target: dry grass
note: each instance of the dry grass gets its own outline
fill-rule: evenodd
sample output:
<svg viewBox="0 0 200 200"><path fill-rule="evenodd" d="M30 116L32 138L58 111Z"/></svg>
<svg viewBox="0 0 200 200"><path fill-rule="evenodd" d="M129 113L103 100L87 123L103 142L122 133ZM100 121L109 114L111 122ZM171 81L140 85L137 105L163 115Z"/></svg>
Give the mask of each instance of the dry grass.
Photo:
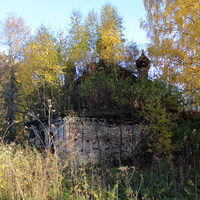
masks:
<svg viewBox="0 0 200 200"><path fill-rule="evenodd" d="M113 172L110 168L98 167L91 163L87 165L80 163L76 155L65 156L65 160L61 160L61 156L53 155L47 152L43 154L34 147L31 147L27 145L17 145L14 143L7 145L1 141L0 146L0 199L6 200L10 199L15 200L29 200L64 199L74 199L72 200L81 199L93 199L97 200L104 199L118 199L120 186L119 176L123 174L124 170L119 170L116 168ZM124 199L137 199L137 194L134 194L129 184L126 187L128 196Z"/></svg>
<svg viewBox="0 0 200 200"><path fill-rule="evenodd" d="M9 145L0 140L0 199L5 200L108 200L115 200L119 199L128 200L135 200L142 199L147 200L154 199L158 200L165 199L175 199L175 192L173 188L177 182L173 178L172 174L173 168L169 166L166 166L166 161L160 162L160 165L155 165L155 167L153 175L148 169L143 171L135 167L122 166L120 167L111 167L106 163L99 165L92 163L84 164L76 153L70 154L65 152L59 152L59 155L49 153L49 152L42 153L34 147L31 147L27 145L18 145L14 143ZM177 199L191 199L195 197L197 198L197 194L193 194L194 188L192 184L192 179L189 179L191 184L186 186L183 188L177 186ZM183 192L188 191L187 197L183 197L187 195ZM153 184L151 184L152 179L152 175L154 180ZM168 186L166 186L166 180L168 180Z"/></svg>
<svg viewBox="0 0 200 200"><path fill-rule="evenodd" d="M24 148L20 145L15 145L14 143L10 145L5 145L1 140L0 151L0 199L11 199L15 200L20 199L61 199L62 195L61 188L61 183L62 177L61 172L58 167L57 162L56 156L52 157L49 156L43 157L40 152L35 149L34 147L30 148L26 145Z"/></svg>

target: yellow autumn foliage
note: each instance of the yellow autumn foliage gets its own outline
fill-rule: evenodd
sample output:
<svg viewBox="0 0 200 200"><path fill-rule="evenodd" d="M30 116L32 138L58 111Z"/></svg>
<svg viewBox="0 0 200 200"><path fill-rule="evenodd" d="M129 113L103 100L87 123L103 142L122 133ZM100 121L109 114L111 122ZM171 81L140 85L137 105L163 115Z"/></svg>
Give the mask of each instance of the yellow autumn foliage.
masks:
<svg viewBox="0 0 200 200"><path fill-rule="evenodd" d="M46 28L42 27L42 28L38 30L38 32L29 42L25 48L23 54L24 52L24 59L22 63L19 68L17 75L17 80L22 83L23 90L29 93L33 90L35 86L39 86L45 84L45 83L54 84L52 85L57 84L56 85L60 83L59 78L62 72L62 66L59 65L58 59L58 55L57 46L53 37L48 31Z"/></svg>
<svg viewBox="0 0 200 200"><path fill-rule="evenodd" d="M122 60L123 56L123 44L122 33L123 29L122 24L122 19L118 13L115 7L114 7L110 4L106 4L106 5L102 7L102 8L100 16L99 37L97 48L97 50L99 54L99 58L105 61L109 66L112 62L112 64L116 64L118 60L119 61Z"/></svg>
<svg viewBox="0 0 200 200"><path fill-rule="evenodd" d="M199 105L200 75L200 45L200 2L197 0L178 0L174 1L170 0L144 0L144 4L147 14L147 19L141 23L141 27L147 31L147 35L150 40L149 47L149 54L154 65L158 69L159 69L164 79L171 83L179 85L184 90L187 101L191 104L195 105L197 109Z"/></svg>
<svg viewBox="0 0 200 200"><path fill-rule="evenodd" d="M122 51L122 41L120 36L120 32L119 31L115 31L111 29L107 29L109 30L102 30L101 33L101 38L100 48L102 48L100 51L100 59L101 59L105 60L108 64L112 62L112 63L116 63L117 61L122 59L123 56Z"/></svg>

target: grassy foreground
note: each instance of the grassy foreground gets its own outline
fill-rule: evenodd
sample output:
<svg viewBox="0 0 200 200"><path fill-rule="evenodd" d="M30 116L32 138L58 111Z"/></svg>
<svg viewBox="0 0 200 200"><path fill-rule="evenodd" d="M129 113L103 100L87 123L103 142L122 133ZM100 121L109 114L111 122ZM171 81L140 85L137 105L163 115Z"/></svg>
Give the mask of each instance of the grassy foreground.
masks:
<svg viewBox="0 0 200 200"><path fill-rule="evenodd" d="M0 148L0 199L7 200L14 199L12 200L25 199L27 200L66 199L82 200L87 199L108 199L112 200L117 199L141 199L145 200L154 199L197 199L198 192L195 193L195 187L192 179L188 179L187 185L181 185L181 182L176 182L182 177L175 174L172 165L171 166L165 163L155 164L143 170L136 167L130 167L126 166L118 167L108 167L106 164L99 166L93 164L85 165L78 164L78 159L72 156L64 161L62 160L60 155L44 153L42 153L34 147L30 147L27 145L18 145L14 143L7 145L1 141Z"/></svg>

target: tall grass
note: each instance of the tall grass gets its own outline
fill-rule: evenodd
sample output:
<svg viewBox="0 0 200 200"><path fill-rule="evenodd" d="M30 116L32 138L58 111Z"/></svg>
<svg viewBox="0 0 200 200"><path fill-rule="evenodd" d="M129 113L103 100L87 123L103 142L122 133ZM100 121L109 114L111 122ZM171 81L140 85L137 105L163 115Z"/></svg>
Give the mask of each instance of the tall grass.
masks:
<svg viewBox="0 0 200 200"><path fill-rule="evenodd" d="M199 165L199 160L195 159L193 163L194 171L191 164L186 170L177 165L170 157L165 159L155 160L152 162L152 166L134 167L123 166L119 167L108 165L108 163L101 163L101 165L90 163L84 164L76 154L65 154L62 159L61 152L52 154L49 152L42 152L33 147L28 146L28 144L18 145L14 143L6 144L0 138L0 199L5 200L53 200L120 200L137 200L141 199L145 200L178 199L183 199L187 200L194 199L198 199L199 195Z"/></svg>
<svg viewBox="0 0 200 200"><path fill-rule="evenodd" d="M5 144L1 140L0 147L0 199L7 200L14 199L12 200L25 199L27 200L64 199L117 199L122 194L123 199L137 199L137 192L135 192L131 189L129 179L125 180L126 175L120 177L128 168L108 168L103 166L99 167L91 163L87 165L80 163L76 156L70 156L70 160L61 160L60 157L55 154L46 153L42 153L35 148L27 145L18 145L14 143L10 144ZM127 183L124 187L122 182L123 178ZM132 177L135 172L134 170L130 173ZM125 190L123 192L119 190Z"/></svg>
<svg viewBox="0 0 200 200"><path fill-rule="evenodd" d="M5 145L1 140L0 149L0 199L11 199L15 200L20 199L59 199L62 197L61 184L62 176L61 172L58 167L57 163L56 156L52 157L47 156L45 157L38 151L33 147L31 148L26 145L23 148L21 145L17 145L13 143L9 145Z"/></svg>

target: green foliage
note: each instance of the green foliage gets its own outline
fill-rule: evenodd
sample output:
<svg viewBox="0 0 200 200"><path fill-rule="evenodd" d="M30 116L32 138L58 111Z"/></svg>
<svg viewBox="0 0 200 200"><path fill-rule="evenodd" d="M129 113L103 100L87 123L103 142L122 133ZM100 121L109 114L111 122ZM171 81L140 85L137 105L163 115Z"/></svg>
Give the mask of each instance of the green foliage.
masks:
<svg viewBox="0 0 200 200"><path fill-rule="evenodd" d="M110 73L100 65L98 69L95 73L85 78L85 79L82 84L82 95L84 95L86 99L86 101L90 107L95 109L108 111L109 110L116 110L120 108L120 106L131 106L127 104L129 99L128 95L129 89L131 85L133 80L132 81L130 77L123 76L124 69L119 66L116 66L112 72L113 73Z"/></svg>
<svg viewBox="0 0 200 200"><path fill-rule="evenodd" d="M182 153L186 153L188 150L189 148L193 153L197 153L199 149L200 143L200 127L199 125L200 121L199 114L193 116L191 116L191 119L183 120L179 120L178 126L176 127L174 127L174 132L173 141L179 144L180 148L181 151L182 149ZM185 114L188 112L186 111L184 112L186 112Z"/></svg>
<svg viewBox="0 0 200 200"><path fill-rule="evenodd" d="M118 110L118 116L122 111L122 109L127 109L130 114L134 103L137 102L139 106L135 112L135 116L139 116L144 123L144 124L148 124L147 137L147 142L151 151L156 152L167 154L174 151L177 147L176 145L172 143L173 130L177 125L178 112L182 109L182 95L177 88L162 81L158 80L151 81L144 78L140 78L135 82L129 77L120 77L121 73L120 68L116 66L114 73L106 74L105 71L98 71L85 79L82 85L82 92L85 96L90 110L94 109L95 110L107 111L111 108L117 110Z"/></svg>
<svg viewBox="0 0 200 200"><path fill-rule="evenodd" d="M174 150L175 148L172 143L171 138L173 134L172 128L176 126L176 121L177 115L171 114L169 111L174 109L177 113L179 107L181 109L181 93L174 87L163 82L158 80L150 81L146 79L140 79L134 86L133 92L136 96L135 100L139 101L140 107L140 113L145 121L149 124L148 137L149 141L148 141L150 148L152 148L153 152L168 153Z"/></svg>

